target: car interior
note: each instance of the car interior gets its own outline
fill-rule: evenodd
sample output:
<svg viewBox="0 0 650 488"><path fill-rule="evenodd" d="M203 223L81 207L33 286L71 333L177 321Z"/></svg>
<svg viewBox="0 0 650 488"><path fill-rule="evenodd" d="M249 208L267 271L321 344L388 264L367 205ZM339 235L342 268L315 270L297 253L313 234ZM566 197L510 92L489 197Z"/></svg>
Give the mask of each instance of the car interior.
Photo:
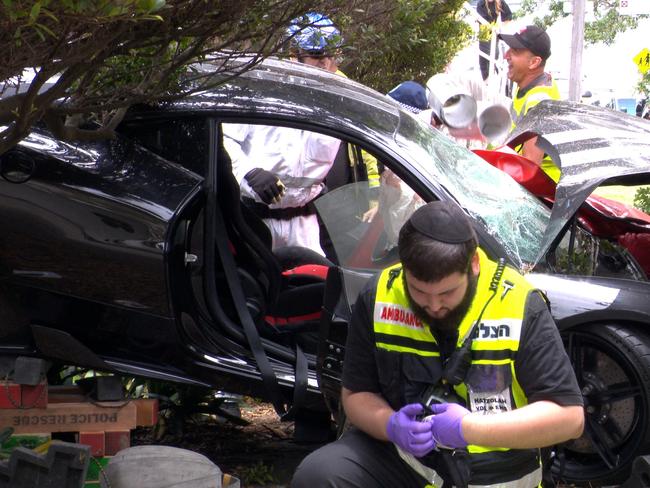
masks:
<svg viewBox="0 0 650 488"><path fill-rule="evenodd" d="M313 250L295 246L272 250L270 232L262 220L240 200L239 186L232 173L229 156L221 144L219 151L218 179L220 183L217 190L219 206L223 212L229 244L232 248L240 277L246 291L248 308L263 335L279 338L289 333L305 339L307 332L316 333L318 328L327 271L334 264ZM222 290L222 301L227 302L225 298Z"/></svg>

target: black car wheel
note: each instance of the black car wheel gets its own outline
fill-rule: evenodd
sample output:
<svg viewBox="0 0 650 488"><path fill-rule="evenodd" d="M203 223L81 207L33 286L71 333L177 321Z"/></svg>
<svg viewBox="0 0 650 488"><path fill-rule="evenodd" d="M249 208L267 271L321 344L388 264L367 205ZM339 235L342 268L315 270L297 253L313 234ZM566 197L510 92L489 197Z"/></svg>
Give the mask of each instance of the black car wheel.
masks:
<svg viewBox="0 0 650 488"><path fill-rule="evenodd" d="M555 447L549 464L554 481L583 485L597 486L619 484L629 477L632 464L636 457L647 452L650 445L650 339L632 326L593 324L562 332L563 339L585 400L585 429L582 437Z"/></svg>

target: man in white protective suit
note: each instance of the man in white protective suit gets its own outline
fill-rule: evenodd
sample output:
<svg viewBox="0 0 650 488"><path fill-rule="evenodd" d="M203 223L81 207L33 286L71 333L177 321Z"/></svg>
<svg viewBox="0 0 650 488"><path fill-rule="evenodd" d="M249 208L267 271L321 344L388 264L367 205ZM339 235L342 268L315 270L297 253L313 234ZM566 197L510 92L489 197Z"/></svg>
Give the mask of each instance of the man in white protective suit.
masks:
<svg viewBox="0 0 650 488"><path fill-rule="evenodd" d="M224 144L232 161L233 173L240 185L241 196L245 204L262 218L271 231L273 248L288 246L300 246L309 248L324 256L320 243L319 224L313 202L325 189L324 181L333 163L340 145L340 140L322 134L294 128L245 124L224 124ZM298 61L333 72L337 72L336 49L340 45L341 39L339 31L327 17L313 13L294 21L288 31L292 44L292 54Z"/></svg>

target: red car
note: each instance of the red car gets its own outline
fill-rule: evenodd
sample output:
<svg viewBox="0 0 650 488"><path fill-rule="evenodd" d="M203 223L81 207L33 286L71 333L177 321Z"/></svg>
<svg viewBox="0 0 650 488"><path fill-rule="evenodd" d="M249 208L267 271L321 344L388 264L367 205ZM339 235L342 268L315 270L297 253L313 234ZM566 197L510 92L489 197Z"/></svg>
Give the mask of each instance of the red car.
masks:
<svg viewBox="0 0 650 488"><path fill-rule="evenodd" d="M614 240L626 248L644 270L646 275L650 276L650 215L617 201L593 194L590 194L580 207L577 213L579 224L596 237ZM491 164L509 175L526 189L544 201L549 207L553 206L556 190L556 183L543 172L540 167L526 158L510 152L495 150L477 150L473 151Z"/></svg>

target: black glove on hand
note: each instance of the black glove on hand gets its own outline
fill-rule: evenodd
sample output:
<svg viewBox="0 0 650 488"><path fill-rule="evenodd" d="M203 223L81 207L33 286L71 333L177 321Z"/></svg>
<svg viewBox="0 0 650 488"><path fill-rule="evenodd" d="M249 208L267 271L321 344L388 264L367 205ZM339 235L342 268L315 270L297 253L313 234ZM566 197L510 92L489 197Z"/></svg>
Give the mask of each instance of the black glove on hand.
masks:
<svg viewBox="0 0 650 488"><path fill-rule="evenodd" d="M246 174L244 178L261 199L265 203L268 205L276 201L278 201L284 192L284 186L279 178L272 173L261 168L255 168Z"/></svg>

